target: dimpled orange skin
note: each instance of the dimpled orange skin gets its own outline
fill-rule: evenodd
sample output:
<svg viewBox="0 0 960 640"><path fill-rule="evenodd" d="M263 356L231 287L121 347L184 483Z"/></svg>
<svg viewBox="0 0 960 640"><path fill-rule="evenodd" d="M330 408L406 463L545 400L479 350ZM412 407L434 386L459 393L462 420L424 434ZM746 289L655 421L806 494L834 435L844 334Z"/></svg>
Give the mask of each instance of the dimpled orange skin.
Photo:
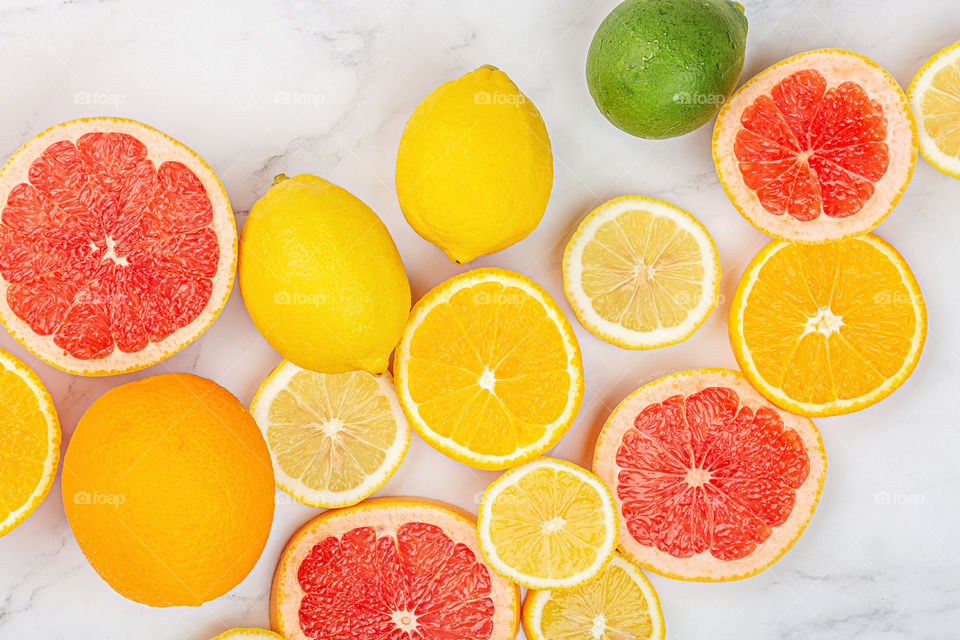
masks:
<svg viewBox="0 0 960 640"><path fill-rule="evenodd" d="M79 421L66 453L62 482L66 516L77 542L92 567L115 591L134 601L153 606L196 606L224 594L238 584L255 565L267 541L274 513L274 476L268 449L254 420L236 397L213 381L190 374L175 373L159 375L111 389L94 402Z"/></svg>

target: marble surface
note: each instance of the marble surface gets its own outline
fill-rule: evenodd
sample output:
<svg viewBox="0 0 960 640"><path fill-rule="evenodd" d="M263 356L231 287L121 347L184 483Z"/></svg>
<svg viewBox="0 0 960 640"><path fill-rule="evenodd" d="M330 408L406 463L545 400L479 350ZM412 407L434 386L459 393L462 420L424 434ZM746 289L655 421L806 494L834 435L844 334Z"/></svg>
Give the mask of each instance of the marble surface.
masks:
<svg viewBox="0 0 960 640"><path fill-rule="evenodd" d="M669 199L700 217L718 242L724 269L721 306L695 335L683 344L648 352L631 352L603 343L575 324L587 371L587 393L576 424L552 454L587 464L594 438L613 405L643 382L686 367L734 366L724 322L732 292L745 263L766 241L735 212L719 186L710 156L711 124L680 139L656 142L637 140L611 127L594 107L586 90L582 69L590 37L616 0L357 1L128 3L80 0L4 0L0 6L0 123L0 155L6 157L37 131L65 119L93 115L122 115L145 121L184 141L207 159L224 181L241 225L247 211L279 172L314 172L351 190L380 214L400 247L416 297L460 270L411 230L400 214L393 185L393 163L402 126L418 101L436 85L487 62L503 68L543 112L557 160L554 190L544 221L528 240L475 263L518 269L541 282L573 318L562 292L560 266L562 250L571 231L590 208L613 196L635 193ZM819 421L831 465L821 505L804 537L776 566L754 578L730 584L694 584L650 576L661 597L669 638L816 638L923 639L956 638L960 627L960 497L960 420L960 321L955 275L960 267L960 182L943 176L921 160L903 202L878 231L897 246L911 263L927 297L930 327L926 350L914 375L890 399L855 415ZM279 495L272 537L257 567L232 593L199 608L151 609L124 600L109 589L85 562L66 524L59 485L24 525L0 540L0 639L205 639L231 626L268 625L267 592L277 556L292 531L318 512ZM905 86L926 57L960 37L960 17L955 0L744 1L750 24L744 79L790 54L827 45L853 49L876 58ZM164 371L191 371L216 379L246 402L279 357L255 332L236 289L219 320L192 346L146 372L103 379L72 377L38 362L4 333L0 343L33 365L54 394L67 441L79 417L94 399L113 385ZM416 438L401 469L380 494L424 494L476 511L478 494L497 474L470 470L436 453Z"/></svg>

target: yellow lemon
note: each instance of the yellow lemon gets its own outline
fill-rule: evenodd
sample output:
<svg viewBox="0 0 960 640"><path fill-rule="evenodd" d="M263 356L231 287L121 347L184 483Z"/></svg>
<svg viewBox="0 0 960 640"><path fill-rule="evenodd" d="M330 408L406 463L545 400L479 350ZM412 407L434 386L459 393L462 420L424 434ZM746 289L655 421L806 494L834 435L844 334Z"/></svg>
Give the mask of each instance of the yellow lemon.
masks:
<svg viewBox="0 0 960 640"><path fill-rule="evenodd" d="M411 300L409 285L399 253L386 227L372 210L346 190L317 176L303 174L290 178L280 175L265 195L254 205L242 230L240 242L239 282L243 299L254 324L269 344L288 360L305 369L327 373L362 370L379 375L387 369L388 359L406 326Z"/></svg>
<svg viewBox="0 0 960 640"><path fill-rule="evenodd" d="M542 218L550 195L553 179L553 162L550 141L542 118L534 105L503 72L491 66L482 66L456 80L443 84L423 99L409 119L401 137L396 166L396 183L400 205L406 219L418 234L443 250L452 261L462 265L479 256L496 252L512 245L530 234Z"/></svg>

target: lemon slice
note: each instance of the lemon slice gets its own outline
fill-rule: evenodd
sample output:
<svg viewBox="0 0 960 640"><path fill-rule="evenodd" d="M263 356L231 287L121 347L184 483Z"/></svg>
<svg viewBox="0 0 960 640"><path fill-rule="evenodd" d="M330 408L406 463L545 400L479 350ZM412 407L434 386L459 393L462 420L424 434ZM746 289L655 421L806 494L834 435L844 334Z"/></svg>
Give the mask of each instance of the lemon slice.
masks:
<svg viewBox="0 0 960 640"><path fill-rule="evenodd" d="M283 636L272 631L255 628L237 628L223 632L210 640L283 640Z"/></svg>
<svg viewBox="0 0 960 640"><path fill-rule="evenodd" d="M51 397L38 376L22 362L10 353L0 349L0 399L4 407L0 415L0 537L11 531L33 513L49 492L58 468L61 434L58 418Z"/></svg>
<svg viewBox="0 0 960 640"><path fill-rule="evenodd" d="M599 338L622 347L633 349L650 349L680 342L691 336L705 321L718 302L720 266L717 248L705 227L690 213L661 200L639 196L622 196L595 208L581 223L565 249L563 260L563 276L565 292L581 324Z"/></svg>
<svg viewBox="0 0 960 640"><path fill-rule="evenodd" d="M315 507L337 508L352 505L367 497L385 484L399 466L409 446L411 431L398 403L390 375L377 376L361 371L333 374L315 373L284 360L261 384L250 406L251 413L262 430L273 460L277 486L296 500Z"/></svg>
<svg viewBox="0 0 960 640"><path fill-rule="evenodd" d="M907 97L918 124L919 144L921 155L936 168L947 175L960 179L960 40L940 51L927 61L916 74L907 90Z"/></svg>
<svg viewBox="0 0 960 640"><path fill-rule="evenodd" d="M563 590L528 591L522 610L523 629L528 640L567 640L580 639L605 640L664 640L665 628L658 596L649 581L638 568L618 553L596 578L580 586Z"/></svg>
<svg viewBox="0 0 960 640"><path fill-rule="evenodd" d="M572 329L560 308L545 290L526 276L502 269L484 268L463 273L436 286L415 305L408 325L395 354L395 371L399 401L413 428L427 443L455 460L481 469L504 469L535 458L553 446L572 425L581 404L584 388L581 354Z"/></svg>
<svg viewBox="0 0 960 640"><path fill-rule="evenodd" d="M497 573L521 585L534 589L572 588L598 575L614 553L618 534L617 515L612 494L598 477L577 465L558 459L542 457L506 472L487 488L482 499L478 519L478 538L481 551L488 565Z"/></svg>

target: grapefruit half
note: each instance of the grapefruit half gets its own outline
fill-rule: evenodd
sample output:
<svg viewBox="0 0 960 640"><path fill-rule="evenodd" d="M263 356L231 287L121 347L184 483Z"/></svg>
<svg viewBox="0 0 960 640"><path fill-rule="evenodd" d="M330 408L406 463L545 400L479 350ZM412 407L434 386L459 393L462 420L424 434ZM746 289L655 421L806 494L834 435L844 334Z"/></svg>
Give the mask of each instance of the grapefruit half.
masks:
<svg viewBox="0 0 960 640"><path fill-rule="evenodd" d="M732 203L753 226L772 237L803 242L823 242L869 231L881 223L896 205L910 181L917 156L917 130L903 92L893 77L875 62L859 54L841 49L821 49L795 55L766 69L745 84L729 99L718 116L713 137L713 156L719 179Z"/></svg>
<svg viewBox="0 0 960 640"><path fill-rule="evenodd" d="M272 628L288 640L335 638L343 640L513 640L519 628L519 590L513 583L492 572L484 563L477 542L475 519L466 512L441 502L418 498L373 498L348 508L324 512L303 526L292 538L282 553L273 581L270 610Z"/></svg>
<svg viewBox="0 0 960 640"><path fill-rule="evenodd" d="M814 513L826 475L826 458L821 437L811 420L784 412L767 402L738 371L719 369L699 369L673 374L644 386L623 400L604 424L595 449L594 470L613 491L620 520L620 550L632 561L659 574L678 579L702 581L728 581L752 576L773 564L795 543Z"/></svg>
<svg viewBox="0 0 960 640"><path fill-rule="evenodd" d="M236 268L236 226L226 192L211 168L193 151L165 134L134 120L102 117L68 121L43 131L20 148L0 171L0 320L9 333L35 356L64 371L84 375L107 375L142 369L176 353L200 335L216 318L229 296Z"/></svg>

